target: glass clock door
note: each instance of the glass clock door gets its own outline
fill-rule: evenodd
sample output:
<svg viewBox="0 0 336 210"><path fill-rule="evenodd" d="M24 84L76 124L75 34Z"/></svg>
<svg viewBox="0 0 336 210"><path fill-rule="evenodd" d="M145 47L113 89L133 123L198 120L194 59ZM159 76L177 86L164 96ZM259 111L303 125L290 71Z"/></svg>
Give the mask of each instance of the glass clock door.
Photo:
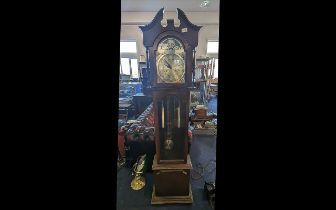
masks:
<svg viewBox="0 0 336 210"><path fill-rule="evenodd" d="M185 124L185 110L182 106L182 102L179 96L169 96L164 97L162 101L158 102L158 106L160 137L160 160L183 160L184 158L185 144L187 140L187 132Z"/></svg>

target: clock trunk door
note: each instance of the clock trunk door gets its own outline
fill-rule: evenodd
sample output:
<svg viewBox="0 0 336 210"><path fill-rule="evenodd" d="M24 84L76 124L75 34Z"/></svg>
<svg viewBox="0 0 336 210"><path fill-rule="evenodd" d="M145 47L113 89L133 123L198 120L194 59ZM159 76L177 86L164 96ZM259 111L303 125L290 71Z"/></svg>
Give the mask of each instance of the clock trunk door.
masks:
<svg viewBox="0 0 336 210"><path fill-rule="evenodd" d="M168 95L163 97L162 96L162 100L157 101L157 105L159 120L158 119L159 137L160 161L163 162L175 161L180 162L185 162L186 158L187 134L187 127L185 106L184 97L181 95Z"/></svg>

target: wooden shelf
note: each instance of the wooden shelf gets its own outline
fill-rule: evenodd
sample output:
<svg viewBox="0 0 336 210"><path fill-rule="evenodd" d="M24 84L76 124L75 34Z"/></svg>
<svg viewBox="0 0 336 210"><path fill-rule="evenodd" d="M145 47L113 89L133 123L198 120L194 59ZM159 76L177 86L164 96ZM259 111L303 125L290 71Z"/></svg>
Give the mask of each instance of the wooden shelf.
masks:
<svg viewBox="0 0 336 210"><path fill-rule="evenodd" d="M193 130L192 131L193 135L217 135L217 129L195 129Z"/></svg>
<svg viewBox="0 0 336 210"><path fill-rule="evenodd" d="M213 119L213 117L211 116L206 116L208 117L200 118L191 118L191 122L196 121L208 121Z"/></svg>
<svg viewBox="0 0 336 210"><path fill-rule="evenodd" d="M198 80L193 82L196 82L194 83L207 82L207 80L206 80Z"/></svg>

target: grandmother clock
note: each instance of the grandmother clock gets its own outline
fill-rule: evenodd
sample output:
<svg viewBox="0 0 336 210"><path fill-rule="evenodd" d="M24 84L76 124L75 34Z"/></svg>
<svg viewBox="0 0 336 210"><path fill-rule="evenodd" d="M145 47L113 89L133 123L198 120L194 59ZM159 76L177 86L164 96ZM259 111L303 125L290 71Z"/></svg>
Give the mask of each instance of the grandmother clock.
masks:
<svg viewBox="0 0 336 210"><path fill-rule="evenodd" d="M183 11L177 8L177 13L180 24L175 27L173 19L168 19L164 25L163 16L164 10L162 7L149 25L139 27L143 33L143 43L146 48L147 60L147 68L149 71L149 79L148 86L143 88L145 93L152 95L155 120L155 134L156 154L154 158L152 167L154 179L154 183L151 204L181 203L193 203L193 198L190 183L190 172L192 166L188 152L188 138L189 100L190 92L193 88L193 80L195 60L195 48L198 44L198 33L201 27L193 24L188 20Z"/></svg>

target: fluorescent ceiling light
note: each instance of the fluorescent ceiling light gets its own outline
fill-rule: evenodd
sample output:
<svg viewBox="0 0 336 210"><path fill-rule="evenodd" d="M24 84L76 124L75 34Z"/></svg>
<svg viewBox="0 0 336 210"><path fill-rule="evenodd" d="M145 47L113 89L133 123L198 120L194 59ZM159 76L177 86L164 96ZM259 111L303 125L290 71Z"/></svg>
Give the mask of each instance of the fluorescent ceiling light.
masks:
<svg viewBox="0 0 336 210"><path fill-rule="evenodd" d="M204 0L200 5L200 7L208 7L210 3L210 1L208 0Z"/></svg>

